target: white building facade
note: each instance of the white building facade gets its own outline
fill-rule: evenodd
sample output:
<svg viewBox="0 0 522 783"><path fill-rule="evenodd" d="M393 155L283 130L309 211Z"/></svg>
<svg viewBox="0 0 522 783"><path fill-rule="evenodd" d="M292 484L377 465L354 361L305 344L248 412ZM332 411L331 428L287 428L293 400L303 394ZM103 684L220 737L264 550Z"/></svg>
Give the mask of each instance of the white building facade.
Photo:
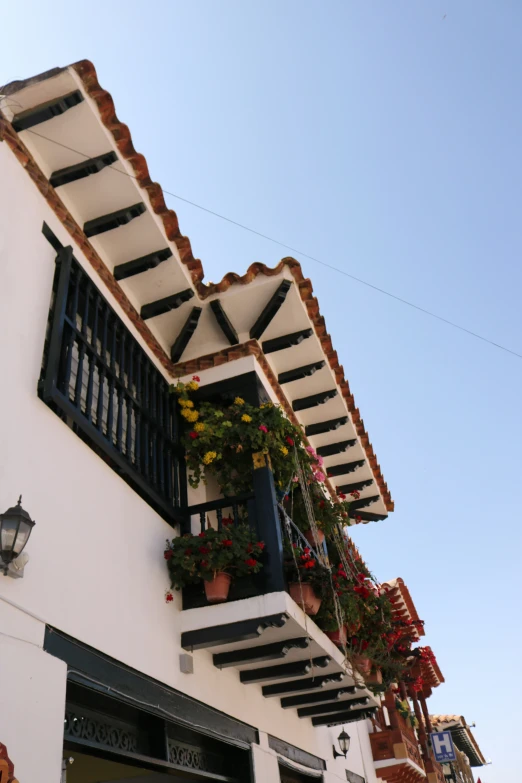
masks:
<svg viewBox="0 0 522 783"><path fill-rule="evenodd" d="M21 578L0 575L0 742L6 747L18 783L84 783L108 780L308 781L374 783L377 779L371 752L369 711L379 702L348 669L342 654L278 584L277 563L266 572L274 580L267 592L216 606L164 602L169 580L162 555L165 539L175 536L186 508L217 499L212 487L188 490L167 388L178 377L200 376L202 389L236 390L280 403L305 427L313 445L329 453L336 484L360 486L362 521L384 518L394 506L307 282L291 259L274 270L252 269L208 288L173 215L162 206L161 190L146 178L146 165L133 149L89 63L82 63L4 88L0 129L0 269L2 386L0 512L13 505L19 496L36 523L25 552L30 556ZM321 692L333 691L346 702L346 728L352 740L347 757L333 755L342 721L304 717L281 701L296 694L317 694L315 684L299 688L299 679L323 677ZM240 672L295 663L296 677L242 682ZM137 464L137 432L154 437L154 465ZM238 653L271 644L276 659L261 662ZM142 405L132 403L139 375L150 396ZM235 652L239 664L216 667L215 654ZM285 649L285 641L307 637L308 649ZM300 663L321 658L321 669L298 672ZM81 308L94 303L98 322L83 318ZM142 418L153 409L156 420L144 431ZM266 685L294 684L268 695ZM281 377L297 368L309 368L308 374ZM196 530L200 519L194 512L187 522Z"/></svg>

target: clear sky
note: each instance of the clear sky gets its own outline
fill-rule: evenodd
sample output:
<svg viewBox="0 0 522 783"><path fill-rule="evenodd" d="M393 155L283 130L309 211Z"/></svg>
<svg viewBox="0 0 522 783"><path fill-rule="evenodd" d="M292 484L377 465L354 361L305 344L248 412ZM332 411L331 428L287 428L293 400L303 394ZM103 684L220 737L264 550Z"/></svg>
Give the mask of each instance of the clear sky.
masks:
<svg viewBox="0 0 522 783"><path fill-rule="evenodd" d="M169 190L303 250L522 353L521 88L522 64L522 0L197 0L29 2L3 3L1 19L0 84L89 57L95 64L101 84L112 93L120 119L130 125L136 148L146 155L153 178ZM479 772L483 783L521 783L519 738L521 630L521 556L520 511L522 361L306 259L300 259L310 278L397 506L387 521L358 528L353 537L379 579L402 576L409 586L447 682L430 699L433 712L465 714L492 765ZM255 260L274 266L286 251L168 196L210 280L217 281L229 270L242 272Z"/></svg>

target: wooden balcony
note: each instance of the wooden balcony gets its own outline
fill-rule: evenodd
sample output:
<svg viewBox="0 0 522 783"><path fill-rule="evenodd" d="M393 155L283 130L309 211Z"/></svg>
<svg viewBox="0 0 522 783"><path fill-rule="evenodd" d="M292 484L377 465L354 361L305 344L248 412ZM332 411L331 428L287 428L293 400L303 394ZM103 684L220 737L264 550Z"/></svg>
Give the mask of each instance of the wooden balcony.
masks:
<svg viewBox="0 0 522 783"><path fill-rule="evenodd" d="M440 764L432 759L430 759L426 762L425 766L427 774L428 783L446 783L445 778L442 767Z"/></svg>
<svg viewBox="0 0 522 783"><path fill-rule="evenodd" d="M370 739L375 770L377 777L389 783L426 783L427 778L419 747L415 735L411 732L400 729L391 729L371 734Z"/></svg>

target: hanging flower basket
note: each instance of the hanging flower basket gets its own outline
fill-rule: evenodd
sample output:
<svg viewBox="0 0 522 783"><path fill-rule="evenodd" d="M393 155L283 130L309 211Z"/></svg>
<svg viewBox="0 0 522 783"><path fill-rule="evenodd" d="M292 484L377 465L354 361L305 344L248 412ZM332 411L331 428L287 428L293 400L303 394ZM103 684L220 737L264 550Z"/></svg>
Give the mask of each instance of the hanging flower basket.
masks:
<svg viewBox="0 0 522 783"><path fill-rule="evenodd" d="M314 532L311 528L304 533L305 537L309 543L313 548L317 548L322 547L325 538L325 534L322 529L317 529L317 538L314 537Z"/></svg>
<svg viewBox="0 0 522 783"><path fill-rule="evenodd" d="M341 628L333 631L325 631L326 636L335 644L340 647L346 646L347 640L347 630L345 624Z"/></svg>
<svg viewBox="0 0 522 783"><path fill-rule="evenodd" d="M208 581L204 580L204 587L207 600L210 604L222 603L226 601L228 597L232 577L229 573L221 572L216 574L214 578Z"/></svg>
<svg viewBox="0 0 522 783"><path fill-rule="evenodd" d="M294 582L289 585L289 592L292 599L309 615L316 615L321 605L321 598L317 596L311 584L309 583L304 583Z"/></svg>

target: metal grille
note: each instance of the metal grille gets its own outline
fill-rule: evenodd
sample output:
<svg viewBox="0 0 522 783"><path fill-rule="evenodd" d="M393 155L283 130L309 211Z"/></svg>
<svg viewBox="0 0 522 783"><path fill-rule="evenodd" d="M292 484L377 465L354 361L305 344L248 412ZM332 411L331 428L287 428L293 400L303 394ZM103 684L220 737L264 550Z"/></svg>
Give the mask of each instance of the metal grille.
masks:
<svg viewBox="0 0 522 783"><path fill-rule="evenodd" d="M179 509L184 499L184 476L180 476L181 450L179 446L176 407L167 382L73 257L71 247L59 251L45 351L41 388L42 397L97 450L103 452L113 467L127 480L171 523L182 520Z"/></svg>

